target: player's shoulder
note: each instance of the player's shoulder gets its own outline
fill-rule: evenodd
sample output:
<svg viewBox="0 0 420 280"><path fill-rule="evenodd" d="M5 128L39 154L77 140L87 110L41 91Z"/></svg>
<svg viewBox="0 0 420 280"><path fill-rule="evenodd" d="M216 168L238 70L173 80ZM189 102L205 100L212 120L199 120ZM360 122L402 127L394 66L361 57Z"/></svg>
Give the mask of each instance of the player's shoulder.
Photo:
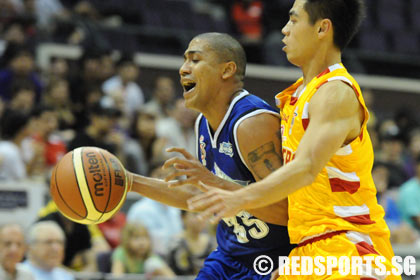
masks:
<svg viewBox="0 0 420 280"><path fill-rule="evenodd" d="M267 112L261 112L254 114L251 113L248 118L246 118L239 124L238 129L252 130L259 129L265 129L274 126L280 126L280 117L278 113L269 111L265 111Z"/></svg>
<svg viewBox="0 0 420 280"><path fill-rule="evenodd" d="M340 80L335 80L324 84L318 89L316 93L311 100L310 104L309 111L316 109L322 110L324 113L333 112L341 114L353 113L358 110L360 104L355 91L352 86Z"/></svg>
<svg viewBox="0 0 420 280"><path fill-rule="evenodd" d="M314 98L320 99L324 101L329 101L334 103L338 103L344 101L357 101L357 94L352 86L344 81L340 80L333 80L335 81L330 81L320 86L315 95L314 94Z"/></svg>
<svg viewBox="0 0 420 280"><path fill-rule="evenodd" d="M264 141L268 139L272 139L273 135L280 131L281 122L278 114L269 112L263 112L249 117L242 121L238 126L236 134L239 142L247 143L249 144L253 141L259 142Z"/></svg>

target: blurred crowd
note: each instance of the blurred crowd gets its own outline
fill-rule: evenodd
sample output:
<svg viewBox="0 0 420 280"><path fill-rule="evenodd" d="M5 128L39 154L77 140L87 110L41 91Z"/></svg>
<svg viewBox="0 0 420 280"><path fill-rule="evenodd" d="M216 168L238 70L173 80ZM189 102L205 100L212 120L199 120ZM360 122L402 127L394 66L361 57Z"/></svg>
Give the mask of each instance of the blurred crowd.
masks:
<svg viewBox="0 0 420 280"><path fill-rule="evenodd" d="M97 40L88 34L89 25L64 25L69 18L84 18L112 22L113 15L97 9L88 1L30 0L0 0L0 182L19 181L42 182L47 185L53 167L64 154L79 146L97 146L108 150L118 156L128 170L140 174L161 178L165 176L160 168L163 162L173 155L165 152L166 148L174 146L186 148L190 153L195 154L194 122L197 114L185 108L177 81L167 76L157 76L152 88L144 88L141 83L141 68L134 62L132 53L121 52L117 55L110 49L98 47ZM26 231L16 224L8 224L0 227L0 279L8 279L5 275L21 275L22 279L73 279L66 269L89 271L111 272L117 275L128 273L169 276L196 274L206 256L215 248L214 228L198 220L196 214L179 211L143 197L125 213L121 212L105 223L92 226L78 225L64 218L51 201L39 213L39 219ZM413 244L420 241L420 127L417 116L405 110L395 111L393 118L381 119L381 112L375 112L374 94L366 88L365 97L371 112L369 130L375 150L374 179L378 192L378 199L386 210L386 218L391 230L393 243ZM196 1L221 5L229 11L234 30L252 51L253 42L262 41L268 26L279 29L281 22L262 23L262 1ZM52 39L64 43L84 46L83 55L76 61L55 57L50 61L48 69L41 71L36 64L35 50L38 43ZM124 20L132 23L136 19L125 14Z"/></svg>
<svg viewBox="0 0 420 280"><path fill-rule="evenodd" d="M160 166L171 154L165 152L166 148L174 146L185 147L190 153L195 154L194 123L197 113L185 108L177 82L168 76L158 76L153 83L153 87L144 89L139 83L141 71L130 53L121 53L116 56L112 50L86 47L81 57L76 62L58 57L53 58L47 70L41 71L36 65L35 49L42 36L55 33L52 24L55 18L68 17L76 13L86 13L90 2L82 2L70 11L58 1L2 1L0 3L1 20L0 25L0 182L41 182L48 186L52 168L65 153L81 146L95 146L103 148L118 156L128 170L144 175L162 177ZM193 213L185 213L142 198L128 213L121 212L104 224L89 226L73 223L61 215L52 201L39 211L39 217L26 232L17 224L3 225L0 229L0 279L73 279L72 275L60 267L80 271L96 271L116 274L133 273L167 276L193 274L197 272L206 256L215 248L214 236L204 223L198 221ZM69 35L67 43L77 42L77 30Z"/></svg>

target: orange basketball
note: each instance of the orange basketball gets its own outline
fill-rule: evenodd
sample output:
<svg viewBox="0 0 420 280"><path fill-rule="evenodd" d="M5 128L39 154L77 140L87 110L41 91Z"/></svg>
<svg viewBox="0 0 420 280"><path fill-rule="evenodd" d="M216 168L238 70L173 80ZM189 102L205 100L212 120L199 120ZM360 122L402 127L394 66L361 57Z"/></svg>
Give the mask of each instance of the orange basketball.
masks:
<svg viewBox="0 0 420 280"><path fill-rule="evenodd" d="M51 176L50 193L60 212L69 219L76 222L84 224L95 224L103 222L112 217L120 208L124 202L128 188L128 179L125 169L119 160L112 154L105 150L95 147L80 147L66 154L58 163L55 167Z"/></svg>

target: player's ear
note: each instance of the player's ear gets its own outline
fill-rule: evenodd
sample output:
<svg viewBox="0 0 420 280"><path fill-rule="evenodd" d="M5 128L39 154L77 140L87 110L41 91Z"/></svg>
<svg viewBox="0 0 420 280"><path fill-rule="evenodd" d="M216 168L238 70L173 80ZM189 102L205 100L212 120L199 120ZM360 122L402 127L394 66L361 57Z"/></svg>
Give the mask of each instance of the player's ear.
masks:
<svg viewBox="0 0 420 280"><path fill-rule="evenodd" d="M320 39L327 36L331 31L332 33L332 23L330 19L323 19L319 22L318 27L318 36Z"/></svg>
<svg viewBox="0 0 420 280"><path fill-rule="evenodd" d="M223 69L222 77L223 79L227 79L230 78L236 74L237 68L237 64L232 61L228 61L230 62L225 63Z"/></svg>

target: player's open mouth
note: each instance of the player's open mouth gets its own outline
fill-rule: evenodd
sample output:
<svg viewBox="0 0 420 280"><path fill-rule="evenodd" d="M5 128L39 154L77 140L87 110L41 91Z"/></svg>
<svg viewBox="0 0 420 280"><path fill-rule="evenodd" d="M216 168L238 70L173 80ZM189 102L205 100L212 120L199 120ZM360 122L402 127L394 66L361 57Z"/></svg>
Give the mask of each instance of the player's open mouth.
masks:
<svg viewBox="0 0 420 280"><path fill-rule="evenodd" d="M195 82L185 82L184 84L183 82L183 87L185 92L189 92L193 90L195 88L196 84Z"/></svg>

